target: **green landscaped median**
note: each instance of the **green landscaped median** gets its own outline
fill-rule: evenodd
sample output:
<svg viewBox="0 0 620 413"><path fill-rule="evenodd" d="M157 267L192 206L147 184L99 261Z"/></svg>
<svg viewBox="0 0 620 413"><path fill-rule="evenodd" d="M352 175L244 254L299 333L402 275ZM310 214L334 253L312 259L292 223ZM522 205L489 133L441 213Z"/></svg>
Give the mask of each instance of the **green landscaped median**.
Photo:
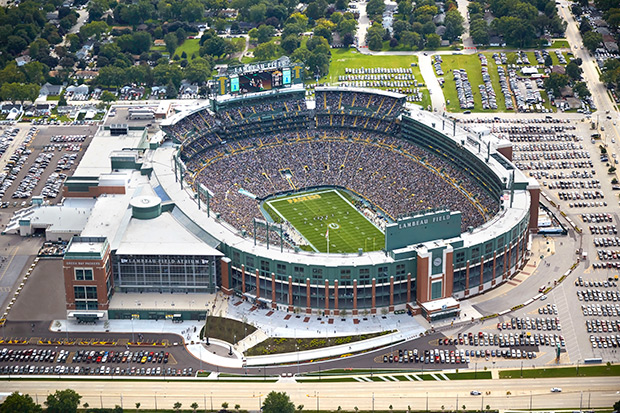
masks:
<svg viewBox="0 0 620 413"><path fill-rule="evenodd" d="M209 316L200 332L200 337L201 339L207 336L210 338L218 339L233 344L256 331L256 327L246 323L232 319L223 317Z"/></svg>
<svg viewBox="0 0 620 413"><path fill-rule="evenodd" d="M521 372L521 369L511 370L503 370L499 372L499 379L514 378L541 378L564 377L579 377L614 376L620 376L620 365L598 365L596 366L587 366L556 368L548 368L526 369Z"/></svg>
<svg viewBox="0 0 620 413"><path fill-rule="evenodd" d="M385 331L383 332L361 335L326 338L309 338L305 339L283 338L270 338L247 350L245 356L256 356L273 354L292 353L298 351L302 351L311 350L333 346L342 345L369 339L391 333L393 331Z"/></svg>

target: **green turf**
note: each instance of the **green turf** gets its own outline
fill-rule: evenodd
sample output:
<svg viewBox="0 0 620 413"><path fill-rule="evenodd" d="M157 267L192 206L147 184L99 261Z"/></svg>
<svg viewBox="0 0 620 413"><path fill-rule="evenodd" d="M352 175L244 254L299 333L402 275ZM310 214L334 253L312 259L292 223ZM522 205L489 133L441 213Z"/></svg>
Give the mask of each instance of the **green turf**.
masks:
<svg viewBox="0 0 620 413"><path fill-rule="evenodd" d="M357 252L359 247L366 251L378 250L384 247L385 241L384 234L368 220L336 190L326 189L327 190L312 191L270 200L266 202L280 217L288 221L308 242L316 252L327 252L328 248L326 234L329 225L329 253L348 253Z"/></svg>

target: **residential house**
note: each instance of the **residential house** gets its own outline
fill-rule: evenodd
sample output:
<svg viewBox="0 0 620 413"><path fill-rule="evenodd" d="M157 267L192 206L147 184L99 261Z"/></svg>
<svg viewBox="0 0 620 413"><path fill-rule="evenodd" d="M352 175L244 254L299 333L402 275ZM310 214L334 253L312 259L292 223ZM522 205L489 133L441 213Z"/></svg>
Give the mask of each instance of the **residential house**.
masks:
<svg viewBox="0 0 620 413"><path fill-rule="evenodd" d="M15 59L16 62L18 67L19 67L23 66L31 61L31 59L29 55L22 55L24 56L20 56Z"/></svg>

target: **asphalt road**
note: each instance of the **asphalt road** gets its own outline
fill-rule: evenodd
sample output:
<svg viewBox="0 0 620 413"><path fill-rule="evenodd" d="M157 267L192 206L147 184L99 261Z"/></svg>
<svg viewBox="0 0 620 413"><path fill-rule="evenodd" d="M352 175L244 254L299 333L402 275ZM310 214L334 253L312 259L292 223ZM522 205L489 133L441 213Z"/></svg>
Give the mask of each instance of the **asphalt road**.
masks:
<svg viewBox="0 0 620 413"><path fill-rule="evenodd" d="M200 409L218 408L224 401L233 406L239 403L242 409L257 410L266 394L273 390L287 392L296 405L304 404L306 412L316 409L335 409L339 406L346 410L365 409L388 410L390 405L397 409L406 409L408 405L416 409L453 409L466 407L472 409L488 405L494 409L544 409L591 407L608 407L618 400L620 387L617 382L603 377L588 379L589 391L583 391L583 378L543 379L500 379L480 381L386 382L361 383L353 382L271 383L253 382L249 385L242 385L238 382L170 381L104 381L9 381L3 382L4 392L17 391L31 395L41 403L47 394L61 389L72 388L82 396L81 403L88 402L91 407L121 405L126 408L133 408L138 401L143 409L171 408L175 402L181 402L184 408L194 402L198 403ZM550 387L562 387L562 393L550 393ZM483 392L481 396L470 396L470 391L475 389Z"/></svg>

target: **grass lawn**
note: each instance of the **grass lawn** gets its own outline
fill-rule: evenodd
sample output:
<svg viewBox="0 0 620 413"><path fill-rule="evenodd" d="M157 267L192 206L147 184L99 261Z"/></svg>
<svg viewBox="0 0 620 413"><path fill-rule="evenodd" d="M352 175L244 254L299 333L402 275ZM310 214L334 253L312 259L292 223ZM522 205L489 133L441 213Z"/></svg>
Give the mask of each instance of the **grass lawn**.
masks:
<svg viewBox="0 0 620 413"><path fill-rule="evenodd" d="M274 354L288 353L315 349L345 344L369 339L390 333L390 331L361 335L327 338L306 338L302 339L280 338L270 338L245 351L246 356L252 356ZM350 371L348 374L352 374Z"/></svg>
<svg viewBox="0 0 620 413"><path fill-rule="evenodd" d="M331 49L332 54L329 73L327 76L320 79L318 83L325 83L336 84L338 76L345 74L345 68L360 68L385 67L389 68L404 67L411 67L411 63L417 63L417 56L375 56L362 54L351 48L347 49ZM416 78L419 82L424 82L418 70Z"/></svg>
<svg viewBox="0 0 620 413"><path fill-rule="evenodd" d="M199 50L200 46L199 43L200 39L187 39L175 50L175 54L181 57L183 52L185 52L187 56L187 60L192 60L192 56L194 53L196 57L199 57Z"/></svg>
<svg viewBox="0 0 620 413"><path fill-rule="evenodd" d="M332 54L330 64L329 74L323 78L319 79L319 83L326 84L336 85L338 81L338 76L345 75L345 68L369 68L380 67L395 68L400 67L413 69L413 75L418 82L424 83L419 67L417 65L418 61L417 56L404 56L400 55L392 56L376 56L361 54L354 48L343 49L331 49ZM426 88L420 88L423 96L421 102L414 102L426 108L431 103L430 94ZM307 79L306 83L309 84L315 83L313 79ZM416 63L416 66L411 66L412 63ZM388 88L378 88L382 90Z"/></svg>
<svg viewBox="0 0 620 413"><path fill-rule="evenodd" d="M581 376L585 377L604 376L620 376L620 365L614 365L608 366L604 365L590 366L583 366L579 366L578 372L576 367L554 368L545 368L529 369L523 370L522 375L523 378L540 378L563 377L574 377ZM521 378L521 371L517 369L515 370L503 370L499 372L500 379L507 378Z"/></svg>
<svg viewBox="0 0 620 413"><path fill-rule="evenodd" d="M570 46L567 40L554 40L550 48L570 48Z"/></svg>
<svg viewBox="0 0 620 413"><path fill-rule="evenodd" d="M339 191L332 189L312 191L270 200L265 203L271 208L269 212L274 212L281 218L292 224L295 228L317 252L346 253L357 252L358 248L368 251L377 250L383 248L385 241L384 234L360 213ZM325 238L329 227L329 239Z"/></svg>
<svg viewBox="0 0 620 413"><path fill-rule="evenodd" d="M59 101L60 97L60 95L48 95L46 98L47 101Z"/></svg>
<svg viewBox="0 0 620 413"><path fill-rule="evenodd" d="M247 335L251 334L257 329L253 326L236 320L222 317L208 316L205 325L201 330L200 337L203 338L207 332L208 333L208 337L218 339L232 344L236 341L243 339ZM206 328L208 325L208 332Z"/></svg>

